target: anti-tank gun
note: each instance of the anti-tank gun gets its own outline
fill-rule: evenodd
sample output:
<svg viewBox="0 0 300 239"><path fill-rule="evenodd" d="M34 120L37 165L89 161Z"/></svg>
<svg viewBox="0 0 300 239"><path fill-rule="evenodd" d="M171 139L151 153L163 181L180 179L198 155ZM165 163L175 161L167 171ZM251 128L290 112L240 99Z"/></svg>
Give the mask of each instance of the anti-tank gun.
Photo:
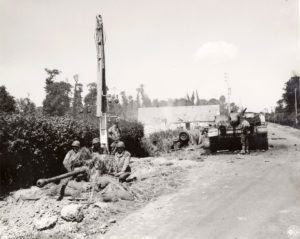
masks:
<svg viewBox="0 0 300 239"><path fill-rule="evenodd" d="M53 177L46 179L41 179L37 180L37 181L36 185L41 188L42 187L49 183L58 181L59 180L71 177L83 175L88 173L88 168L86 167L81 167L83 168L75 169L74 171L63 174Z"/></svg>

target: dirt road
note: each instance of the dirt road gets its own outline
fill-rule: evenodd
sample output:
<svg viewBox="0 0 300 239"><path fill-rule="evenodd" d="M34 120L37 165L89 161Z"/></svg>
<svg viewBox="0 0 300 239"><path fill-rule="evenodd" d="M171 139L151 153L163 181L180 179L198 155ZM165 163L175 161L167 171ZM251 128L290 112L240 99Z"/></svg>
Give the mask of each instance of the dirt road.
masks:
<svg viewBox="0 0 300 239"><path fill-rule="evenodd" d="M300 238L300 131L286 127L274 125L269 125L269 142L271 146L270 150L266 152L253 152L249 155L219 154L205 158L204 162L199 163L201 167L193 169L190 174L188 185L174 194L164 196L149 204L144 208L126 217L112 228L105 236L105 238L126 238L130 239L141 238L149 239L160 238L190 238L213 239L281 239L285 238L292 239Z"/></svg>

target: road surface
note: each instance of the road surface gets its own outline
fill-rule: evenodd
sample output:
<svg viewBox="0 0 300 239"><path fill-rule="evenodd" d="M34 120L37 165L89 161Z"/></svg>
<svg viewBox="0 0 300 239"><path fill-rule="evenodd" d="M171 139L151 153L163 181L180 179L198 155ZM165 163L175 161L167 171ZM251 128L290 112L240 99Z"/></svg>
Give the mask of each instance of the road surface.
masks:
<svg viewBox="0 0 300 239"><path fill-rule="evenodd" d="M270 150L265 152L253 152L247 156L225 153L207 157L204 161L199 163L200 167L190 171L188 186L173 194L164 196L149 204L144 208L129 215L117 224L106 234L104 238L153 239L160 238L165 239L172 238L231 239L300 239L300 131L286 127L275 125L269 125L269 142L271 146Z"/></svg>

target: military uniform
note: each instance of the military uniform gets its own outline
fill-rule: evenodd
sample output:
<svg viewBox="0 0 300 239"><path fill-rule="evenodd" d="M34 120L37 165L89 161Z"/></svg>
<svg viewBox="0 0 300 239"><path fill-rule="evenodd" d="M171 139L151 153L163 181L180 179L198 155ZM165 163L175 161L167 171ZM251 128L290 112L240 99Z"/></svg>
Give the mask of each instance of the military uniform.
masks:
<svg viewBox="0 0 300 239"><path fill-rule="evenodd" d="M121 141L119 141L116 146L117 151L115 154L115 155L113 162L111 170L112 168L113 174L118 177L119 177L119 181L122 182L126 181L127 179L130 175L131 169L129 165L130 164L131 154L127 151L125 150L125 146L123 142Z"/></svg>
<svg viewBox="0 0 300 239"><path fill-rule="evenodd" d="M210 144L209 139L207 133L208 132L201 134L201 137L200 135L198 143L200 150L201 148L201 153L200 153L201 155L204 154L206 155L211 153L209 148Z"/></svg>
<svg viewBox="0 0 300 239"><path fill-rule="evenodd" d="M80 142L78 141L74 141L72 144L73 149L69 151L68 152L65 157L63 161L63 164L65 168L68 172L74 171L74 168L83 165L79 165L77 164L81 161L78 160L81 158L80 146ZM56 200L60 200L63 198L65 190L67 186L69 181L72 179L68 178L65 178L67 179L62 179L61 182L60 195L58 199ZM74 179L74 177L71 178Z"/></svg>
<svg viewBox="0 0 300 239"><path fill-rule="evenodd" d="M70 150L66 155L63 161L63 164L67 171L69 172L73 171L74 167L74 164L75 160L79 158L80 154L80 152L75 152L74 150Z"/></svg>
<svg viewBox="0 0 300 239"><path fill-rule="evenodd" d="M249 153L249 136L250 124L246 119L243 119L242 123L241 121L241 127L242 131L241 138L242 149L241 152L242 154Z"/></svg>
<svg viewBox="0 0 300 239"><path fill-rule="evenodd" d="M207 135L208 134L202 134L199 138L198 144L201 149L201 147L204 148L208 148L209 146L209 139Z"/></svg>
<svg viewBox="0 0 300 239"><path fill-rule="evenodd" d="M119 172L126 173L124 172L128 172L132 171L130 169L129 162L130 164L131 154L127 151L126 150L121 154L117 152L115 154L115 159L114 157L115 163L115 171L119 173Z"/></svg>

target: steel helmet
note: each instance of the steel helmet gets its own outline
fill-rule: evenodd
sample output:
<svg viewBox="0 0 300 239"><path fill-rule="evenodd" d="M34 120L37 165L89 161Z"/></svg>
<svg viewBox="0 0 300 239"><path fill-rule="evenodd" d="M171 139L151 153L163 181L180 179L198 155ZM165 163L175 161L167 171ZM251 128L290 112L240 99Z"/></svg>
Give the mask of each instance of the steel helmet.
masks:
<svg viewBox="0 0 300 239"><path fill-rule="evenodd" d="M75 140L72 144L73 147L80 147L80 142L76 140L76 142Z"/></svg>
<svg viewBox="0 0 300 239"><path fill-rule="evenodd" d="M116 146L116 148L125 148L125 145L123 141L119 141Z"/></svg>
<svg viewBox="0 0 300 239"><path fill-rule="evenodd" d="M92 144L96 144L101 142L100 141L99 138L95 138L92 140Z"/></svg>

